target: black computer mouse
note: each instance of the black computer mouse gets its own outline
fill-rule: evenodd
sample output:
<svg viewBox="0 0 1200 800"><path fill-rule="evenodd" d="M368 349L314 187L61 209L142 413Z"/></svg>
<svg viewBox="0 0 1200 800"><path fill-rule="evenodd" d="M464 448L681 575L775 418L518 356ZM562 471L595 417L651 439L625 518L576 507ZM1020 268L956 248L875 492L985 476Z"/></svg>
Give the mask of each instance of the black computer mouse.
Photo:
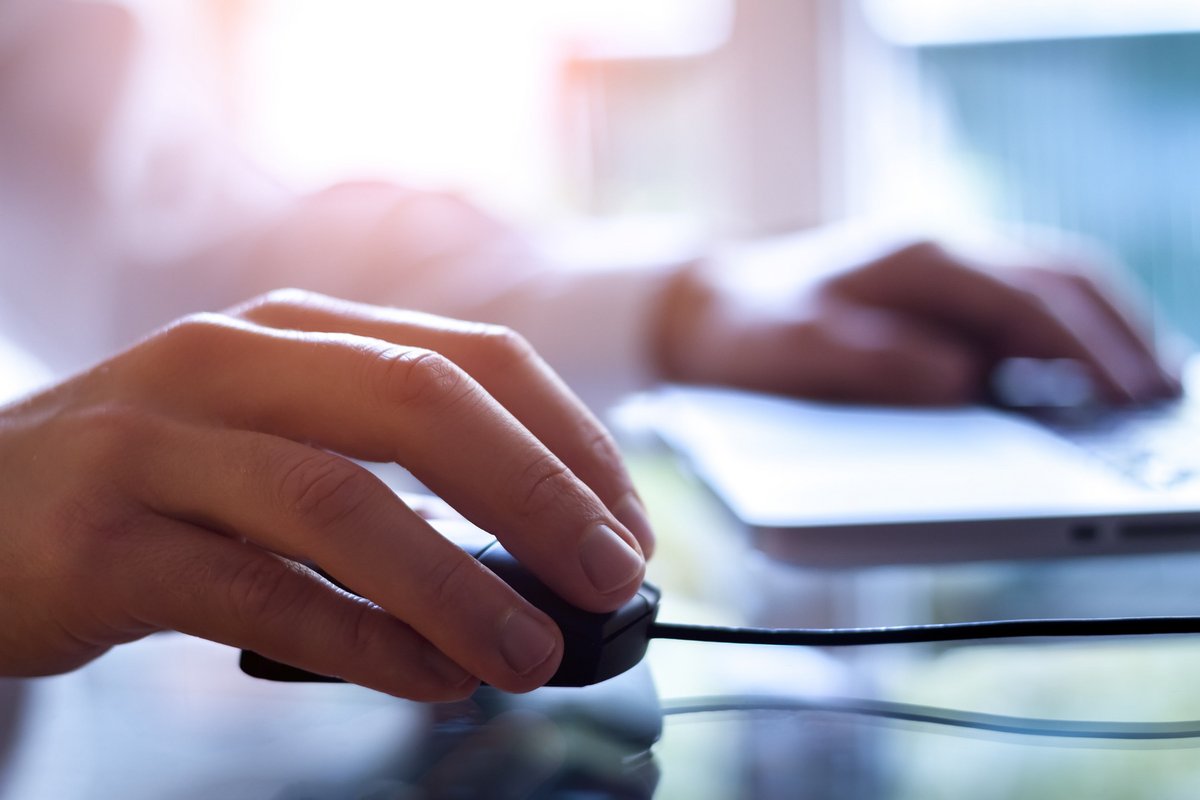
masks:
<svg viewBox="0 0 1200 800"><path fill-rule="evenodd" d="M525 568L492 536L463 547L532 604L547 614L560 628L565 643L561 665L546 685L582 687L598 683L630 670L644 657L650 638L650 629L656 618L661 593L654 585L645 582L635 596L620 608L610 613L595 613L582 610L564 601ZM248 675L269 680L299 682L340 682L340 679L319 675L268 659L256 653L243 650L239 667Z"/></svg>

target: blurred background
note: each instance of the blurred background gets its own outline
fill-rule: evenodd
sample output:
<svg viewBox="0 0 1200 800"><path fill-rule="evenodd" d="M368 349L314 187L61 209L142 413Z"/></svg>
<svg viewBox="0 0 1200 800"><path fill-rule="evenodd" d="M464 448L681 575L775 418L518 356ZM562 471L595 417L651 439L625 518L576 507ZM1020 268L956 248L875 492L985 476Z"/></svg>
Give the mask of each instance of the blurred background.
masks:
<svg viewBox="0 0 1200 800"><path fill-rule="evenodd" d="M885 217L900 226L946 230L988 219L1094 236L1114 249L1152 293L1162 312L1157 319L1200 339L1200 228L1195 170L1200 150L1200 3L1173 0L439 0L121 0L138 14L146 31L138 91L176 110L205 143L223 136L278 181L300 192L356 176L458 191L535 230L611 225L681 240L740 239L799 231L860 217ZM666 619L739 623L736 587L752 585L765 597L803 597L785 610L848 601L875 622L925 614L935 619L1042 615L1052 608L1130 611L1194 608L1196 560L1172 555L1127 571L1121 562L882 570L866 575L797 574L723 534L721 513L693 480L656 456L639 455L630 464L662 512L654 521L665 551L653 566L672 599ZM988 710L1068 717L1088 711L1130 719L1168 719L1200 707L1194 677L1200 651L1101 652L1059 649L948 650L945 662L882 660L885 695L968 709L980 697L997 700ZM1084 749L1037 748L1036 771L1004 749L991 769L946 750L947 737L906 753L921 769L895 797L1049 796L1087 776L1093 797L1196 796L1194 750L1151 750L1080 764ZM689 739L667 739L659 752L710 753L729 759L726 729L697 727ZM63 314L88 338L87 310L106 290L95 283L57 281L50 289L82 285L76 305ZM694 649L659 656L677 677L695 673ZM170 194L148 226L171 242L187 238L169 226ZM678 772L665 776L663 796L706 796L694 790L670 792ZM195 170L220 172L224 161L195 159ZM1130 694L1130 674L1159 691ZM2 11L48 0L0 0ZM680 678L672 690L706 692ZM20 226L7 208L0 225ZM715 580L742 569L741 582ZM54 325L25 325L31 336ZM150 288L172 287L172 275Z"/></svg>
<svg viewBox="0 0 1200 800"><path fill-rule="evenodd" d="M1192 266L1200 246L1192 165L1200 160L1200 5L1169 0L976 0L514 0L498 3L481 0L135 0L160 45L193 57L188 86L203 86L245 151L285 182L303 190L349 176L369 176L462 191L520 221L545 227L583 218L643 222L708 238L786 232L862 215L882 215L918 226L949 226L983 217L1046 225L1101 238L1135 269L1171 320L1195 338L1200 330L1194 307L1200 275Z"/></svg>

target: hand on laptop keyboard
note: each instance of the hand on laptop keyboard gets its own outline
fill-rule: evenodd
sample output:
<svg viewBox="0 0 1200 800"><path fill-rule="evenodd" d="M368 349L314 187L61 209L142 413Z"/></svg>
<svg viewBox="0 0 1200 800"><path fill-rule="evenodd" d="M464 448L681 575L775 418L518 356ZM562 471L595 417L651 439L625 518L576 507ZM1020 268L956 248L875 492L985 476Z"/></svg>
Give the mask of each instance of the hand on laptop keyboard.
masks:
<svg viewBox="0 0 1200 800"><path fill-rule="evenodd" d="M985 380L995 364L1005 358L1072 359L1084 366L1107 401L1118 404L1141 403L1179 394L1179 377L1159 361L1145 320L1129 310L1139 305L1126 295L1117 300L1074 259L1057 258L968 257L929 241L872 249L860 243L850 248L835 237L809 236L754 257L723 274L700 267L680 277L667 301L659 352L664 374L676 381L720 384L839 401L906 404L954 404L983 398Z"/></svg>
<svg viewBox="0 0 1200 800"><path fill-rule="evenodd" d="M1184 400L1169 401L1141 407L1122 409L1095 408L1038 415L1049 428L1081 448L1111 468L1146 488L1155 489L1175 489L1196 479L1200 474L1200 457L1195 443L1200 442L1200 402L1190 393Z"/></svg>

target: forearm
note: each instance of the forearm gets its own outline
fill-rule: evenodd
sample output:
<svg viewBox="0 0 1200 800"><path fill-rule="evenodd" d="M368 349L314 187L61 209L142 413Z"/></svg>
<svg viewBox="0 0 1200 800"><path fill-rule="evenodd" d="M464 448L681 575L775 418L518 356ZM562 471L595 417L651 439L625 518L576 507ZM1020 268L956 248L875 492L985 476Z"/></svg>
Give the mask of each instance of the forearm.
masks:
<svg viewBox="0 0 1200 800"><path fill-rule="evenodd" d="M294 286L358 300L365 300L461 318L505 325L520 331L593 407L603 407L623 393L646 386L659 377L656 357L660 318L673 277L686 261L662 254L626 264L569 265L532 244L522 233L455 196L406 190L387 184L356 184L337 187L305 199L256 238L243 240L240 254L212 252L224 263L211 265L218 271L240 262L238 291L248 295L279 286ZM195 264L186 271L195 275L211 274L213 270Z"/></svg>

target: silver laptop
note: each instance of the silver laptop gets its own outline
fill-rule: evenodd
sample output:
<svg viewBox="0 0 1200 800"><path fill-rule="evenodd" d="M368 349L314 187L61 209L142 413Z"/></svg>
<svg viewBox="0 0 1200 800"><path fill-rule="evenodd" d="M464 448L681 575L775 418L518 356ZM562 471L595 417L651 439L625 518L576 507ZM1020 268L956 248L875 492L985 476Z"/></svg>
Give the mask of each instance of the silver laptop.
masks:
<svg viewBox="0 0 1200 800"><path fill-rule="evenodd" d="M721 389L668 387L640 399L625 417L650 428L677 453L756 538L759 547L780 558L815 567L1114 554L1200 548L1200 362L1193 360L1187 374L1185 399L1161 407L1039 418L989 407L923 410L830 405Z"/></svg>

